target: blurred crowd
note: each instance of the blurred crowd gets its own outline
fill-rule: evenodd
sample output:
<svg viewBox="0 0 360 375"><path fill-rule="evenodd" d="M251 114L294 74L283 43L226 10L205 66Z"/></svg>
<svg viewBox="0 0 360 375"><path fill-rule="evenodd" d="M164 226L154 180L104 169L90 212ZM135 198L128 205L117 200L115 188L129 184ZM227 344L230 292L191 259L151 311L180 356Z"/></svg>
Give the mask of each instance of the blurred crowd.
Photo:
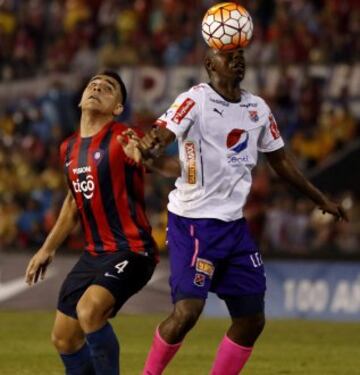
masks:
<svg viewBox="0 0 360 375"><path fill-rule="evenodd" d="M76 69L86 72L92 71L98 66L110 66L148 64L163 66L170 66L180 64L197 64L205 47L201 34L199 25L206 10L217 1L206 0L29 0L0 0L0 75L5 79L10 79L33 76L53 71L66 71ZM254 40L249 50L248 57L250 63L300 64L305 63L352 63L359 60L360 50L360 8L357 0L243 0L239 2L248 9L254 20Z"/></svg>
<svg viewBox="0 0 360 375"><path fill-rule="evenodd" d="M165 0L49 0L0 0L0 75L2 83L57 72L81 72L81 76L87 77L103 65L117 69L125 65L150 64L164 67L176 65L198 64L205 48L199 30L202 14L215 1L199 0L185 1ZM59 143L76 128L79 116L77 105L84 82L79 79L79 87L71 91L58 81L54 81L46 94L35 97L22 97L4 107L0 106L0 248L39 247L53 225L60 210L66 188L58 156ZM255 22L254 40L247 51L247 60L252 64L274 64L283 67L293 63L310 64L352 63L360 59L360 13L356 0L292 0L240 1L251 13ZM297 254L326 253L360 254L360 197L353 191L339 192L334 198L342 202L351 217L350 225L333 221L331 217L316 210L312 203L293 193L280 183L263 162L254 173L254 184L246 209L246 217L264 252ZM326 101L321 82L307 77L297 88L289 75L283 74L274 94L261 93L272 108L283 135L303 170L315 167L359 136L359 122L350 111L348 94L345 90L339 100L331 102ZM147 187L147 208L154 230L154 235L161 248L165 248L167 195L174 183L149 174ZM144 127L149 126L159 113L128 112L126 119L132 124ZM82 249L81 228L76 228L66 244L68 248Z"/></svg>

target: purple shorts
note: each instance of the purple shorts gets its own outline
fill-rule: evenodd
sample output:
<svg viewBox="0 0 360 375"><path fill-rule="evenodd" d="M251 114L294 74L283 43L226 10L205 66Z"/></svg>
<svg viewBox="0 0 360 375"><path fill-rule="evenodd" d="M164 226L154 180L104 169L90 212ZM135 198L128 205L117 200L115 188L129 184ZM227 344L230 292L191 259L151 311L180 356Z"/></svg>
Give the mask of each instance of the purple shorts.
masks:
<svg viewBox="0 0 360 375"><path fill-rule="evenodd" d="M186 298L195 298L206 299L209 291L216 293L222 299L263 294L266 289L266 279L263 265L258 248L251 236L245 219L240 219L230 222L226 222L216 219L195 219L182 217L169 212L168 219L168 245L170 257L170 266L171 270L170 283L173 303Z"/></svg>

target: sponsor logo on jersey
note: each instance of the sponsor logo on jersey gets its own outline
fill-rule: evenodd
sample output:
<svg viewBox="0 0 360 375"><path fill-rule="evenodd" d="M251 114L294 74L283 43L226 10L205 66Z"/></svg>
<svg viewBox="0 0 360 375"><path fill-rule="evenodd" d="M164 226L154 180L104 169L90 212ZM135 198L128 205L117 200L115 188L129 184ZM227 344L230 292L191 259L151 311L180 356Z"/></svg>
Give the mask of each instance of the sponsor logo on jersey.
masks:
<svg viewBox="0 0 360 375"><path fill-rule="evenodd" d="M247 103L243 104L240 104L240 107L245 108L253 107L255 108L257 107L257 103Z"/></svg>
<svg viewBox="0 0 360 375"><path fill-rule="evenodd" d="M212 278L215 268L212 262L205 259L199 258L197 258L196 263L196 271L207 275L211 278Z"/></svg>
<svg viewBox="0 0 360 375"><path fill-rule="evenodd" d="M216 99L212 98L210 98L210 101L214 103L222 105L226 107L230 106L229 105L229 103L223 100Z"/></svg>
<svg viewBox="0 0 360 375"><path fill-rule="evenodd" d="M91 171L91 166L83 166L85 167L73 168L72 170L74 174L78 175L88 173L92 172Z"/></svg>
<svg viewBox="0 0 360 375"><path fill-rule="evenodd" d="M222 117L223 117L223 114L224 110L220 111L219 109L215 108L213 108L213 111L218 114Z"/></svg>
<svg viewBox="0 0 360 375"><path fill-rule="evenodd" d="M185 100L179 107L175 113L172 119L176 124L180 124L181 122L184 118L189 112L195 104L195 102L190 98L186 98Z"/></svg>
<svg viewBox="0 0 360 375"><path fill-rule="evenodd" d="M247 148L249 138L249 134L246 130L242 129L234 129L228 134L227 139L227 148L231 151L236 152L234 153L239 153L245 149Z"/></svg>
<svg viewBox="0 0 360 375"><path fill-rule="evenodd" d="M227 142L226 146L227 146L229 152L227 156L229 164L236 166L243 162L248 162L249 160L248 155L238 155L247 148L249 139L249 134L246 130L242 129L234 129L227 135Z"/></svg>
<svg viewBox="0 0 360 375"><path fill-rule="evenodd" d="M82 193L83 195L86 199L90 199L93 197L94 193L95 185L94 180L92 175L86 175L86 180L80 181L80 179L76 179L75 181L72 181L73 188L76 193Z"/></svg>
<svg viewBox="0 0 360 375"><path fill-rule="evenodd" d="M257 111L249 111L249 116L251 121L254 122L258 122L259 118L258 113Z"/></svg>
<svg viewBox="0 0 360 375"><path fill-rule="evenodd" d="M193 283L197 286L199 287L203 287L205 284L205 280L206 276L204 274L196 273L194 279Z"/></svg>
<svg viewBox="0 0 360 375"><path fill-rule="evenodd" d="M269 115L270 127L270 131L274 139L275 140L279 138L280 138L281 135L279 129L275 120L272 114Z"/></svg>
<svg viewBox="0 0 360 375"><path fill-rule="evenodd" d="M190 184L196 184L196 152L195 145L193 142L187 141L184 145L185 154L187 165L187 182Z"/></svg>
<svg viewBox="0 0 360 375"><path fill-rule="evenodd" d="M167 124L167 122L161 119L157 119L155 122L155 125L160 127L162 128L166 128Z"/></svg>

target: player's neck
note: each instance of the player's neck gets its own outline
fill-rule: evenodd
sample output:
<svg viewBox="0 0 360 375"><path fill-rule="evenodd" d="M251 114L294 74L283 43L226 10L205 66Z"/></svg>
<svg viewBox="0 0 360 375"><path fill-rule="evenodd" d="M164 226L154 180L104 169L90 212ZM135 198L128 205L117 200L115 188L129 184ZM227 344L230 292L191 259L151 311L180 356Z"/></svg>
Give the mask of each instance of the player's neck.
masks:
<svg viewBox="0 0 360 375"><path fill-rule="evenodd" d="M83 111L81 115L80 128L80 137L89 137L93 136L99 132L106 124L113 120L112 116L87 111Z"/></svg>
<svg viewBox="0 0 360 375"><path fill-rule="evenodd" d="M211 85L214 90L224 98L230 101L236 101L234 102L241 100L241 94L240 81L228 80L222 79L219 77L216 79L212 79L211 81Z"/></svg>

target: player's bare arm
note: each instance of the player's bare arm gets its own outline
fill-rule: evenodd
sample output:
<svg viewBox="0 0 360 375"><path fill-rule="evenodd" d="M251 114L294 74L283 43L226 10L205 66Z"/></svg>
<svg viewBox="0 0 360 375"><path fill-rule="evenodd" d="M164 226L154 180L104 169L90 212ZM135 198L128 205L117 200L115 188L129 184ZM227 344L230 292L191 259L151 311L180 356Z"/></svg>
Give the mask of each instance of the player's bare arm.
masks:
<svg viewBox="0 0 360 375"><path fill-rule="evenodd" d="M70 233L73 229L77 221L77 210L75 201L70 191L69 191L64 201L58 218L54 226L42 246L32 258L30 261L26 270L26 282L30 285L35 284L39 279L43 280L48 266L52 261L58 248Z"/></svg>
<svg viewBox="0 0 360 375"><path fill-rule="evenodd" d="M181 169L179 161L177 157L173 157L163 156L162 153L167 145L173 141L174 137L173 133L166 129L153 129L142 138L140 138L131 128L117 138L123 148L125 154L136 162L142 161L145 166L150 170L166 177L178 177L181 173Z"/></svg>
<svg viewBox="0 0 360 375"><path fill-rule="evenodd" d="M269 163L278 175L312 200L324 213L326 212L339 219L348 221L348 217L346 212L340 204L331 201L304 176L290 156L285 150L286 149L282 148L273 152L266 153Z"/></svg>

